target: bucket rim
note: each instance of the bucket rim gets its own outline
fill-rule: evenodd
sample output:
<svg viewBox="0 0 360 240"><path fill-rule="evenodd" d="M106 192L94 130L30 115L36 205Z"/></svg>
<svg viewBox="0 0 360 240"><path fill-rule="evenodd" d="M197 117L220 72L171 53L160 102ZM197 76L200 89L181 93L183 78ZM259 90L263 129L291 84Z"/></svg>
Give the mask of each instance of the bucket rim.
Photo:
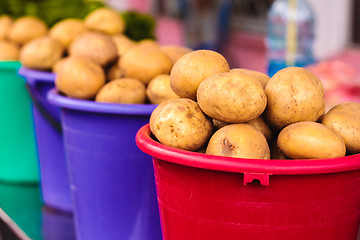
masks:
<svg viewBox="0 0 360 240"><path fill-rule="evenodd" d="M54 83L56 78L56 74L55 73L37 70L31 69L25 67L21 67L18 71L19 75L25 78L28 83L34 85L38 82L41 82Z"/></svg>
<svg viewBox="0 0 360 240"><path fill-rule="evenodd" d="M19 61L15 60L11 61L0 61L0 69L15 70L19 69L21 67L21 63Z"/></svg>
<svg viewBox="0 0 360 240"><path fill-rule="evenodd" d="M136 135L136 145L144 152L150 155L154 158L185 166L210 170L227 172L262 175L307 175L333 173L351 171L360 169L360 154L352 155L338 158L320 159L288 160L276 160L250 159L227 157L211 155L183 150L167 146L152 139L149 123L140 128Z"/></svg>
<svg viewBox="0 0 360 240"><path fill-rule="evenodd" d="M62 95L58 93L57 89L53 88L48 92L47 96L47 100L52 104L62 108L80 111L111 114L122 114L129 115L146 116L150 116L152 112L157 106L153 104L126 104L108 103L104 103L86 100L70 98Z"/></svg>

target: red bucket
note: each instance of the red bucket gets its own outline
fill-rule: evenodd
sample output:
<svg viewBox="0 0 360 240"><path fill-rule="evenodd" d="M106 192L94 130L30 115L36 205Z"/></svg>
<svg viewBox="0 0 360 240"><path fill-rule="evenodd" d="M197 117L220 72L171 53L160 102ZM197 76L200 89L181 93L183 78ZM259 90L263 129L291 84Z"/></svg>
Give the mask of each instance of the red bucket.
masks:
<svg viewBox="0 0 360 240"><path fill-rule="evenodd" d="M353 240L357 238L360 219L360 154L332 159L308 160L263 160L222 157L196 153L168 147L152 139L149 125L145 125L138 132L136 138L138 147L144 152L153 156L153 160L163 236L163 240L233 240L237 239L252 240Z"/></svg>

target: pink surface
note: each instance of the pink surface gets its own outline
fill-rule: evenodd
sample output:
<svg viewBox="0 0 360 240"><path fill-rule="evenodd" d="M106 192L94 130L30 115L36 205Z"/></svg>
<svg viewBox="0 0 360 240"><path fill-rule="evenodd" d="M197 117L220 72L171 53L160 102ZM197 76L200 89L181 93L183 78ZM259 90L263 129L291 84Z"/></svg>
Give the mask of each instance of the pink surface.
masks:
<svg viewBox="0 0 360 240"><path fill-rule="evenodd" d="M267 59L266 58L266 48L264 42L264 35L256 35L247 33L235 32L230 34L228 43L224 47L223 53L225 57L229 62L232 68L244 68L257 71L266 72Z"/></svg>
<svg viewBox="0 0 360 240"><path fill-rule="evenodd" d="M265 72L266 70L266 48L264 42L264 36L245 33L236 32L231 32L228 42L224 46L222 52L230 64L232 68L240 68L238 67ZM184 29L182 21L167 17L157 17L156 35L157 39L161 45L175 44L176 45L184 45Z"/></svg>
<svg viewBox="0 0 360 240"><path fill-rule="evenodd" d="M144 13L149 13L151 10L151 0L130 0L129 3L129 9L138 11Z"/></svg>
<svg viewBox="0 0 360 240"><path fill-rule="evenodd" d="M155 32L158 42L162 45L184 45L184 39L183 26L182 21L181 21L177 19L165 17L161 16L162 17L157 17L156 22L157 20L157 26Z"/></svg>

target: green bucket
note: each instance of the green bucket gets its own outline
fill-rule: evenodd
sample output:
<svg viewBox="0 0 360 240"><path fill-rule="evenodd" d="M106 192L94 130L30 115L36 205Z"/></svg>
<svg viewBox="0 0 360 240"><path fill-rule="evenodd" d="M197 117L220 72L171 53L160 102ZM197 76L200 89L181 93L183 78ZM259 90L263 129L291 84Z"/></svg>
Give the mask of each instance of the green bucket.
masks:
<svg viewBox="0 0 360 240"><path fill-rule="evenodd" d="M0 119L0 181L13 182L37 182L39 178L38 159L34 126L31 100L26 89L24 79L19 76L17 72L21 65L20 62L10 61L0 62L0 101L2 105L2 111Z"/></svg>

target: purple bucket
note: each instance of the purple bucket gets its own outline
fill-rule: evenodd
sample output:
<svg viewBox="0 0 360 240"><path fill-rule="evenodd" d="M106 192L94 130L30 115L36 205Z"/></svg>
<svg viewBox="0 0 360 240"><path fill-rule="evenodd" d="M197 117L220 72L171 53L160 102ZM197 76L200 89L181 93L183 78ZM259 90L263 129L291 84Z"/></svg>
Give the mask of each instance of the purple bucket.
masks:
<svg viewBox="0 0 360 240"><path fill-rule="evenodd" d="M149 118L156 105L134 104L113 104L74 99L62 96L52 89L48 95L49 102L62 108L61 116L64 135L65 150L68 158L69 172L74 204L74 215L77 240L96 240L100 239L113 240L162 240L153 169L151 157L145 154L138 149L135 142L135 134L141 126L149 122Z"/></svg>
<svg viewBox="0 0 360 240"><path fill-rule="evenodd" d="M45 97L50 89L54 88L55 74L51 73L32 70L24 68L20 68L18 73L26 79L28 90L33 101L33 109L40 164L41 184L43 200L46 205L52 207L65 211L72 211L72 206L70 188L64 151L63 141L60 122L60 108L50 104Z"/></svg>

